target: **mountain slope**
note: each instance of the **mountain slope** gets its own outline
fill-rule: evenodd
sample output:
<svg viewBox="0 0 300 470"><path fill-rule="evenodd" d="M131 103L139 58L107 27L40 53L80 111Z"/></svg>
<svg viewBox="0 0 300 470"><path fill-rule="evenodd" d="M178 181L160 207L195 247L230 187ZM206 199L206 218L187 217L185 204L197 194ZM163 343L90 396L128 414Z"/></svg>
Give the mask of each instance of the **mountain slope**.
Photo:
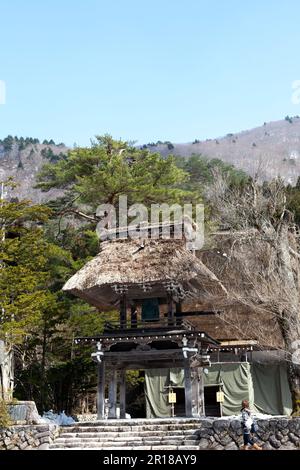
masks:
<svg viewBox="0 0 300 470"><path fill-rule="evenodd" d="M195 141L195 143L186 143L172 144L168 143L155 145L151 144L147 146L153 152L158 151L164 155L172 153L176 155L188 156L193 153L200 154L209 158L217 158L234 165L252 176L258 175L260 180L269 180L277 176L281 176L286 183L295 184L300 173L300 117L288 118L284 120L266 123L262 126L249 130L233 134L229 134L225 137L213 139L209 139L205 141Z"/></svg>
<svg viewBox="0 0 300 470"><path fill-rule="evenodd" d="M192 143L183 143L173 144L169 142L143 145L153 152L159 152L163 155L171 154L180 155L188 157L193 154L200 154L210 159L217 158L234 165L252 176L258 175L260 181L269 180L280 175L286 182L295 185L300 174L300 117L296 117L268 123L256 128L214 139L209 139ZM40 143L35 139L18 139L10 137L0 141L0 182L11 176L20 184L15 190L9 190L8 197L28 198L37 203L47 201L62 193L57 190L52 190L46 193L34 188L36 175L45 162L54 162L63 157L69 150L64 144L55 145L53 141Z"/></svg>
<svg viewBox="0 0 300 470"><path fill-rule="evenodd" d="M18 185L14 190L6 188L6 197L17 197L20 199L29 199L36 203L41 203L54 198L62 192L56 190L52 190L47 193L44 193L38 189L33 189L36 183L35 179L38 172L43 165L48 162L54 162L63 157L69 149L63 144L55 145L54 143L40 144L37 139L16 139L7 138L0 142L0 181L5 181L11 176Z"/></svg>

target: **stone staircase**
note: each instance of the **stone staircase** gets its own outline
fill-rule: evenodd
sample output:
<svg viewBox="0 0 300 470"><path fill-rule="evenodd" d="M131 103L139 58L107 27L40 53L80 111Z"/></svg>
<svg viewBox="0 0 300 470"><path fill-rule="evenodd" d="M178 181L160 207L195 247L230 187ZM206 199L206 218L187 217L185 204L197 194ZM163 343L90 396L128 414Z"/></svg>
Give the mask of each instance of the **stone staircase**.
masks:
<svg viewBox="0 0 300 470"><path fill-rule="evenodd" d="M59 435L50 446L50 450L77 450L82 449L115 450L199 450L199 420L195 419L179 418L171 419L151 419L109 420L93 422L83 422L70 426L61 427Z"/></svg>

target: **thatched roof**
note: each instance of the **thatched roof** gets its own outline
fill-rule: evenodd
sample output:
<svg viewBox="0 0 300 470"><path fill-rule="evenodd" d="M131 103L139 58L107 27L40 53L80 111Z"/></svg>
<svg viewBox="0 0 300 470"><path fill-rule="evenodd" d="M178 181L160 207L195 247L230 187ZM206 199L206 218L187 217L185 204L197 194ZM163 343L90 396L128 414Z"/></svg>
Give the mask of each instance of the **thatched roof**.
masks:
<svg viewBox="0 0 300 470"><path fill-rule="evenodd" d="M120 294L117 289L121 284L127 291L127 296L132 299L136 299L144 297L163 297L166 293L166 284L172 283L190 297L203 297L222 296L226 295L226 291L217 278L203 263L186 248L184 240L168 239L147 239L143 241L130 239L132 240L118 240L102 243L100 253L75 274L65 285L63 290L73 294L100 308L118 305Z"/></svg>
<svg viewBox="0 0 300 470"><path fill-rule="evenodd" d="M258 342L259 347L268 348L283 348L283 339L277 319L270 313L263 311L257 311L246 306L229 301L222 304L222 300L216 297L215 301L201 302L201 301L184 304L183 311L219 311L220 313L187 317L185 318L194 326L195 330L204 331L209 335L220 342L234 340L254 340Z"/></svg>

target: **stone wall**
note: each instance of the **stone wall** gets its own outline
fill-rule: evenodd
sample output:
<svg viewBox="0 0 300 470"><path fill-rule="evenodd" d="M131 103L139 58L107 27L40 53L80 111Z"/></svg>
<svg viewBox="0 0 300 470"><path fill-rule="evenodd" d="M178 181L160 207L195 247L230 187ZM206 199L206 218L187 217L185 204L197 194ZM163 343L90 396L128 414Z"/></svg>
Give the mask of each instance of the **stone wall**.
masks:
<svg viewBox="0 0 300 470"><path fill-rule="evenodd" d="M190 431L196 436L197 447L199 445L199 450L203 449L220 450L238 450L243 444L243 436L241 424L239 419L211 418L202 418L197 421L193 421L196 427ZM61 428L57 425L53 424L42 424L38 425L25 425L11 426L5 429L0 429L0 450L47 450L51 444L59 434ZM300 450L300 418L280 418L263 419L257 420L258 430L256 438L256 442L261 445L266 450ZM146 431L156 426L155 420L146 421L139 421L139 426L144 426ZM125 432L132 425L134 420L126 420L126 426L122 423ZM109 426L110 420L102 422L102 426ZM176 424L180 429L180 419L176 418ZM98 425L95 423L95 433Z"/></svg>
<svg viewBox="0 0 300 470"><path fill-rule="evenodd" d="M74 415L74 419L78 421L79 422L96 422L97 420L97 414L92 414L88 413L90 414L79 414L75 416Z"/></svg>
<svg viewBox="0 0 300 470"><path fill-rule="evenodd" d="M258 429L255 441L266 450L300 450L300 418L286 418L274 418L257 420ZM243 445L243 434L240 420L236 419L211 419L207 418L200 421L198 434L200 439L199 445L200 449L231 450L235 450L239 448Z"/></svg>
<svg viewBox="0 0 300 470"><path fill-rule="evenodd" d="M11 426L5 429L0 429L0 450L47 450L49 446L58 435L59 433L59 426L52 424L43 424L39 425L23 425Z"/></svg>

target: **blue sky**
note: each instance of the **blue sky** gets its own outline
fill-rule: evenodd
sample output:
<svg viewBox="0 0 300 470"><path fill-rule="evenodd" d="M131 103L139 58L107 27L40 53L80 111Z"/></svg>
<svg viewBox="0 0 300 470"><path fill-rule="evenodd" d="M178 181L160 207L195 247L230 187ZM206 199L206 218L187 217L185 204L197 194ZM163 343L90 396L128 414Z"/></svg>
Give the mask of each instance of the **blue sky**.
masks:
<svg viewBox="0 0 300 470"><path fill-rule="evenodd" d="M300 114L300 106L292 103L292 81L300 79L300 2L296 0L209 0L147 0L87 0L83 1L65 0L0 0L0 79L6 82L6 105L0 105L0 139L8 134L47 138L71 144L86 145L95 134L109 133L118 138L136 140L140 143L159 140L182 142L215 137L260 125L265 121L281 119L286 115Z"/></svg>

